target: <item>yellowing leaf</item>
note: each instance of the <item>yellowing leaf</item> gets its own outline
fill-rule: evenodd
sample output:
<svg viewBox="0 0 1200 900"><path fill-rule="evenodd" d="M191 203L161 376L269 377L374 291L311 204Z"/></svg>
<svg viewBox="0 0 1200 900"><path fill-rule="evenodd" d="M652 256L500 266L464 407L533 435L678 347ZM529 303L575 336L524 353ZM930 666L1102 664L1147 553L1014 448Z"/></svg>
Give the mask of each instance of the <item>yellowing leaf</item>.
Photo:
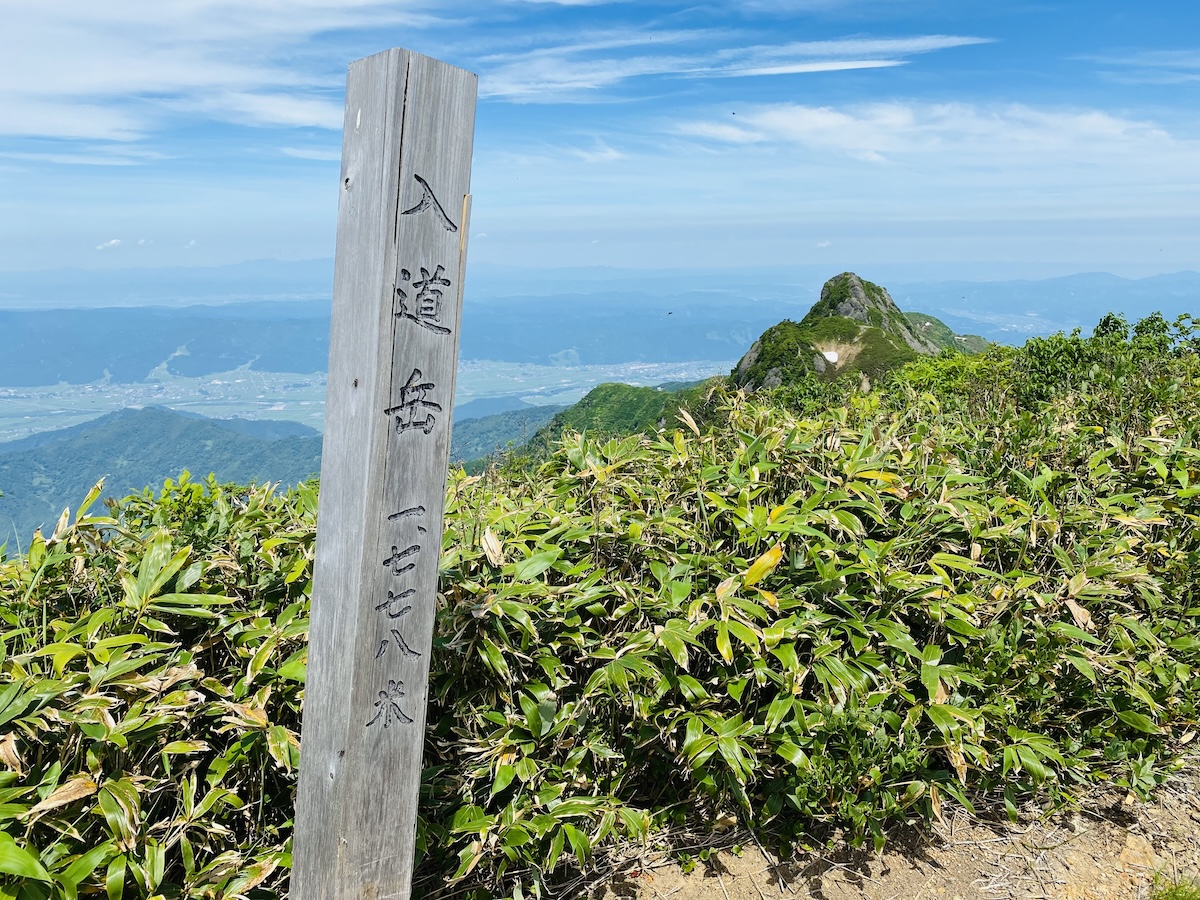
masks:
<svg viewBox="0 0 1200 900"><path fill-rule="evenodd" d="M500 567L504 565L504 561L501 543L490 527L485 529L481 542L484 552L489 562L496 567Z"/></svg>
<svg viewBox="0 0 1200 900"><path fill-rule="evenodd" d="M946 687L945 683L942 679L938 678L936 688L933 699L933 702L937 704L945 704L949 700L950 694Z"/></svg>
<svg viewBox="0 0 1200 900"><path fill-rule="evenodd" d="M61 539L70 521L70 512L69 508L64 508L52 532L49 542L54 543Z"/></svg>
<svg viewBox="0 0 1200 900"><path fill-rule="evenodd" d="M20 776L24 774L22 762L16 746L14 734L10 733L0 737L0 762L3 762L6 767Z"/></svg>
<svg viewBox="0 0 1200 900"><path fill-rule="evenodd" d="M738 820L734 814L727 813L718 817L713 821L712 826L713 830L717 832L724 832L737 825Z"/></svg>
<svg viewBox="0 0 1200 900"><path fill-rule="evenodd" d="M1091 631L1095 631L1095 626L1090 613L1071 597L1067 597L1066 603L1077 625L1081 628Z"/></svg>
<svg viewBox="0 0 1200 900"><path fill-rule="evenodd" d="M945 747L948 756L961 782L965 787L968 767L963 753L960 747L952 744Z"/></svg>
<svg viewBox="0 0 1200 900"><path fill-rule="evenodd" d="M855 477L859 479L865 479L881 481L891 484L900 481L899 477L893 473L873 470L858 472Z"/></svg>
<svg viewBox="0 0 1200 900"><path fill-rule="evenodd" d="M779 608L779 601L777 595L770 591L759 588L755 588L769 608L777 611Z"/></svg>
<svg viewBox="0 0 1200 900"><path fill-rule="evenodd" d="M726 596L733 591L737 580L737 576L731 576L720 583L716 590L716 598L719 602Z"/></svg>
<svg viewBox="0 0 1200 900"><path fill-rule="evenodd" d="M679 418L683 420L697 437L700 436L700 430L693 418L686 409L681 408L678 412Z"/></svg>
<svg viewBox="0 0 1200 900"><path fill-rule="evenodd" d="M29 816L37 816L52 809L60 807L95 794L98 788L97 784L88 776L79 776L58 787L48 796L33 807L29 812Z"/></svg>
<svg viewBox="0 0 1200 900"><path fill-rule="evenodd" d="M779 564L783 556L783 549L782 544L776 544L751 565L745 574L744 579L745 585L750 586L755 585Z"/></svg>
<svg viewBox="0 0 1200 900"><path fill-rule="evenodd" d="M1077 597L1089 581L1088 580L1085 572L1082 571L1075 574L1070 580L1068 586L1068 593L1069 597Z"/></svg>

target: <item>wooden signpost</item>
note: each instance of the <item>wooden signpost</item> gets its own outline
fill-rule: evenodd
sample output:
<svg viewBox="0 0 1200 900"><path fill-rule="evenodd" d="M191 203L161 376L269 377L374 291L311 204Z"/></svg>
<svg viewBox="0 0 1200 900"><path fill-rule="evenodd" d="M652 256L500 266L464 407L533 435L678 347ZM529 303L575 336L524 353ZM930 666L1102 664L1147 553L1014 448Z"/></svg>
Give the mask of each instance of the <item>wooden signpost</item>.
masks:
<svg viewBox="0 0 1200 900"><path fill-rule="evenodd" d="M352 63L347 86L325 430L291 887L291 900L405 900L410 897L431 643L433 631L468 226L470 169L477 81L473 74L400 48Z"/></svg>

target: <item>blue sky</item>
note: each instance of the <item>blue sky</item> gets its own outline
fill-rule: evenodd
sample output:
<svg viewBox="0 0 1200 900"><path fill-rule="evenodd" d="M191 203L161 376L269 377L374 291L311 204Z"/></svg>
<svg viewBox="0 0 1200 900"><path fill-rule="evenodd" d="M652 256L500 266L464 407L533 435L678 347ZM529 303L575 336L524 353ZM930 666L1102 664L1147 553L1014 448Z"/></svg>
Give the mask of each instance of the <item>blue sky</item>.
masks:
<svg viewBox="0 0 1200 900"><path fill-rule="evenodd" d="M470 260L511 266L746 267L828 264L831 272L903 263L939 267L973 265L988 278L1100 270L1136 275L1200 267L1200 8L1190 1L752 0L740 3L555 0L376 2L372 0L0 1L0 270L224 264L259 258L304 259L332 255L344 69L352 59L401 45L480 73Z"/></svg>

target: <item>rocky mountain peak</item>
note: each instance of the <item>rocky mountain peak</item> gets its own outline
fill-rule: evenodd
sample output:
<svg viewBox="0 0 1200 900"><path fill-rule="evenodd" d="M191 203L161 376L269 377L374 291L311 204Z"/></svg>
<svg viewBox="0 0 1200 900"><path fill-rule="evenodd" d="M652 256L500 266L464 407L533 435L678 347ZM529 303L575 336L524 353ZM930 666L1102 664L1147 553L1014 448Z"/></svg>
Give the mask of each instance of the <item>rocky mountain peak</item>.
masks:
<svg viewBox="0 0 1200 900"><path fill-rule="evenodd" d="M819 299L799 322L786 320L768 329L750 348L730 375L735 384L750 389L779 387L812 374L827 380L852 375L860 376L864 385L922 355L937 355L942 347L960 348L968 339L957 335L934 317L917 313L906 314L899 309L887 290L850 272L843 272L825 282Z"/></svg>
<svg viewBox="0 0 1200 900"><path fill-rule="evenodd" d="M820 298L803 319L801 324L812 324L821 318L840 317L856 321L868 326L877 327L901 340L916 353L936 355L939 349L937 345L916 330L896 304L886 289L869 281L865 281L853 272L844 272L831 278L823 285Z"/></svg>

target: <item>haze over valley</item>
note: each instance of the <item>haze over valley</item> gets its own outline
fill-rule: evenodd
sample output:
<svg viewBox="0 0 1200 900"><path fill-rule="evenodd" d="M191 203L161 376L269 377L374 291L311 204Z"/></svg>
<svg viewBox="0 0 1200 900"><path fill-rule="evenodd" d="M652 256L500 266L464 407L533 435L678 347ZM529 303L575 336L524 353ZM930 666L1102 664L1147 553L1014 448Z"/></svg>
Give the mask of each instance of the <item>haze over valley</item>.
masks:
<svg viewBox="0 0 1200 900"><path fill-rule="evenodd" d="M7 341L0 362L0 442L79 423L122 408L159 405L211 416L293 420L321 430L328 349L330 260L293 263L267 262L212 268L95 273L49 272L0 275L0 331ZM456 405L496 399L512 407L572 404L598 383L613 381L644 385L694 380L727 371L764 329L786 318L803 317L827 276L806 270L658 272L613 269L505 270L484 266L477 290L467 278ZM1135 279L1092 273L1030 281L956 281L888 282L900 308L934 314L958 333L975 333L995 342L1016 343L1031 335L1090 326L1101 313L1112 310L1137 318L1157 310L1170 317L1200 307L1200 274L1183 272ZM90 294L81 289L87 278L97 286Z"/></svg>
<svg viewBox="0 0 1200 900"><path fill-rule="evenodd" d="M55 297L76 275L58 272L12 280L7 295L15 308L0 310L7 351L0 359L0 493L0 539L20 543L106 476L106 496L121 496L189 470L199 478L213 471L221 480L295 482L318 475L324 414L330 302L321 298L327 262L246 264L223 270L139 272L125 286L111 273L82 305L54 309L22 309L34 289ZM764 336L779 322L807 320L822 288L806 271L672 273L606 269L485 273L480 290L468 293L464 307L451 458L464 463L541 438L543 448L556 429L651 429L672 419L680 388L749 364ZM1091 273L1036 281L902 283L888 289L921 334L939 333L939 345L978 351L989 342L1019 344L1028 336L1093 324L1102 311L1118 311L1135 320L1157 310L1170 317L1200 306L1200 274L1186 272L1136 279ZM801 364L823 345L811 328L801 328ZM590 392L599 385L615 383L659 393ZM277 276L288 293L261 294ZM213 294L245 276L243 291ZM837 367L837 352L826 348L824 358ZM164 291L162 304L151 303L155 288ZM97 299L125 306L91 306ZM522 294L501 293L519 283Z"/></svg>

